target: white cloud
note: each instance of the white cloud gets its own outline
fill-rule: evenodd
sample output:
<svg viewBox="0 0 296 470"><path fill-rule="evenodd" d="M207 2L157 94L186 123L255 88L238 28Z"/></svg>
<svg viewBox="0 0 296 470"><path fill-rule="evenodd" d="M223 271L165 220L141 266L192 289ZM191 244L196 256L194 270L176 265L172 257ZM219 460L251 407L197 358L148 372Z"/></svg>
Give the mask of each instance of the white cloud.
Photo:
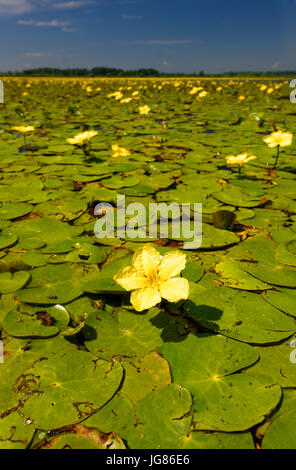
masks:
<svg viewBox="0 0 296 470"><path fill-rule="evenodd" d="M65 2L55 3L51 6L55 9L73 9L80 8L91 5L95 2L91 1L67 1Z"/></svg>
<svg viewBox="0 0 296 470"><path fill-rule="evenodd" d="M0 14L10 15L21 14L31 11L33 9L33 5L31 1L29 0L0 0Z"/></svg>
<svg viewBox="0 0 296 470"><path fill-rule="evenodd" d="M64 30L69 29L67 28L70 24L71 23L68 21L59 21L55 19L48 21L24 20L18 20L18 24L22 25L38 27L55 27L60 28Z"/></svg>
<svg viewBox="0 0 296 470"><path fill-rule="evenodd" d="M24 57L34 58L51 57L53 54L50 52L26 52L25 54L24 52Z"/></svg>
<svg viewBox="0 0 296 470"><path fill-rule="evenodd" d="M50 0L0 0L0 14L7 15L15 15L27 13L32 11L36 11L53 10L68 10L78 8L82 8L86 6L94 5L96 2L93 0L70 0L66 1Z"/></svg>

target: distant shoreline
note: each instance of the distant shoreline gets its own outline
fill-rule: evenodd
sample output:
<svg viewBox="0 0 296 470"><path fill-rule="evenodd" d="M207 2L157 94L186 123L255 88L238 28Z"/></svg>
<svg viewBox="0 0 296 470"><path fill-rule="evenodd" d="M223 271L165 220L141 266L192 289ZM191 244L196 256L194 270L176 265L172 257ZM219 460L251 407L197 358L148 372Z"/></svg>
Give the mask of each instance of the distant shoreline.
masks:
<svg viewBox="0 0 296 470"><path fill-rule="evenodd" d="M0 72L0 76L5 77L26 77L77 78L83 78L87 79L96 78L218 78L283 78L296 77L296 71L278 71L256 72L229 72L218 74L208 74L202 71L198 73L187 74L183 73L162 73L152 68L133 70L126 70L112 68L100 67L96 67L92 69L82 69L78 68L70 69L65 69L49 68L44 68L30 69L19 72L17 71Z"/></svg>

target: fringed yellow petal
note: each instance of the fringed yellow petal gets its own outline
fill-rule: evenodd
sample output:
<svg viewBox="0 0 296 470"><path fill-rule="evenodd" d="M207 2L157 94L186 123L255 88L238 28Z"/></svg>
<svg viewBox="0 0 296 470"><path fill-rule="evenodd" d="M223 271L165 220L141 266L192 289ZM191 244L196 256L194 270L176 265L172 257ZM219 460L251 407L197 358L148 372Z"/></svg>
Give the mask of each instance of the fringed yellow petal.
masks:
<svg viewBox="0 0 296 470"><path fill-rule="evenodd" d="M116 275L115 275L113 279L122 287L126 290L129 291L136 289L139 289L145 287L149 285L148 279L145 277L141 276L141 274L133 267L127 267L123 269Z"/></svg>
<svg viewBox="0 0 296 470"><path fill-rule="evenodd" d="M171 278L177 275L185 268L186 262L186 255L178 251L172 251L164 255L159 268L159 278L162 280L166 280Z"/></svg>
<svg viewBox="0 0 296 470"><path fill-rule="evenodd" d="M161 297L157 288L149 287L137 290L131 294L131 303L135 309L135 310L140 312L144 310L148 309L156 305L161 301Z"/></svg>
<svg viewBox="0 0 296 470"><path fill-rule="evenodd" d="M183 278L173 278L160 283L160 296L170 302L176 302L182 299L188 299L189 293L189 283L187 279Z"/></svg>
<svg viewBox="0 0 296 470"><path fill-rule="evenodd" d="M132 263L138 272L148 277L156 274L162 258L159 252L151 245L144 245L143 247L136 251L133 257Z"/></svg>

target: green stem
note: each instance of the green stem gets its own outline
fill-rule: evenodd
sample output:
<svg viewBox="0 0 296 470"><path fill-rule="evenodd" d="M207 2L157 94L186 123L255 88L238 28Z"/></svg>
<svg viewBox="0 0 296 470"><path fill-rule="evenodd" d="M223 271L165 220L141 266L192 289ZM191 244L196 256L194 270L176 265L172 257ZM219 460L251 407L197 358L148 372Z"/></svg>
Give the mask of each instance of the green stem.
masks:
<svg viewBox="0 0 296 470"><path fill-rule="evenodd" d="M240 166L238 166L238 177L241 178L241 173L242 167Z"/></svg>
<svg viewBox="0 0 296 470"><path fill-rule="evenodd" d="M24 144L26 148L27 145L26 136L27 135L23 134L24 140Z"/></svg>
<svg viewBox="0 0 296 470"><path fill-rule="evenodd" d="M275 158L274 168L276 168L277 165L280 152L280 147L278 144L277 149L277 154Z"/></svg>

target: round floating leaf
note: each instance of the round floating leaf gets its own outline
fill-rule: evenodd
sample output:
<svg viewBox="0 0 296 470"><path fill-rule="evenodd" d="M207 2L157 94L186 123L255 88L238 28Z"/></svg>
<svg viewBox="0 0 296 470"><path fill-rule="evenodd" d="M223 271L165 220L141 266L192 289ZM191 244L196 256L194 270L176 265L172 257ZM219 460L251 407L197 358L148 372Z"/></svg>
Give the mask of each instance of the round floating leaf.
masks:
<svg viewBox="0 0 296 470"><path fill-rule="evenodd" d="M66 261L74 262L79 263L88 263L90 264L94 263L99 264L106 260L107 254L105 249L94 245L86 244L82 244L78 243L74 245L75 250L67 254L65 258Z"/></svg>
<svg viewBox="0 0 296 470"><path fill-rule="evenodd" d="M2 232L0 235L0 250L2 250L7 247L11 246L13 244L17 241L17 237L14 233L6 232Z"/></svg>
<svg viewBox="0 0 296 470"><path fill-rule="evenodd" d="M52 429L77 423L94 412L108 401L119 387L122 377L122 369L119 363L115 361L112 364L102 360L98 360L90 354L82 351L75 351L70 354L66 353L56 357L42 360L26 371L26 377L20 376L15 385L14 394L25 402L22 412L24 416L33 421L36 427L43 429Z"/></svg>
<svg viewBox="0 0 296 470"><path fill-rule="evenodd" d="M15 292L22 288L28 281L30 278L30 274L24 271L20 271L13 274L9 273L0 273L0 293L4 294L5 293L10 293Z"/></svg>
<svg viewBox="0 0 296 470"><path fill-rule="evenodd" d="M216 288L212 286L208 287L202 282L190 290L189 301L185 303L184 307L186 314L191 318L209 329L224 335L244 342L261 344L268 343L277 342L290 336L294 333L296 326L295 321L291 318L285 315L279 310L267 305L262 296L248 292L241 292L224 286Z"/></svg>
<svg viewBox="0 0 296 470"><path fill-rule="evenodd" d="M295 407L296 394L295 390L285 390L283 394L283 399L280 407L272 416L268 421L266 426L267 430L263 438L262 449L294 449L296 448L295 423L296 416Z"/></svg>
<svg viewBox="0 0 296 470"><path fill-rule="evenodd" d="M103 358L110 358L115 356L130 357L132 358L138 355L145 355L162 344L162 329L157 327L157 321L151 321L143 316L120 309L114 316L104 311L98 311L90 314L87 319L84 331L85 345L89 351Z"/></svg>
<svg viewBox="0 0 296 470"><path fill-rule="evenodd" d="M241 265L246 271L259 280L272 284L276 286L289 287L296 288L296 270L287 266L279 264L264 263L262 262L257 264L249 263L241 263Z"/></svg>
<svg viewBox="0 0 296 470"><path fill-rule="evenodd" d="M219 280L225 285L236 289L249 290L260 290L271 289L271 286L260 281L241 269L238 263L230 260L225 260L227 261L222 261L216 264L215 269L216 273L219 275Z"/></svg>
<svg viewBox="0 0 296 470"><path fill-rule="evenodd" d="M66 303L80 296L84 291L80 288L81 280L79 275L71 265L67 264L61 264L59 265L51 265L34 269L30 271L31 279L26 288L19 292L18 295L20 301L39 304L61 304Z"/></svg>
<svg viewBox="0 0 296 470"><path fill-rule="evenodd" d="M3 203L0 207L0 218L10 220L29 214L33 208L34 207L30 204L24 203Z"/></svg>
<svg viewBox="0 0 296 470"><path fill-rule="evenodd" d="M202 243L201 248L206 249L210 249L219 248L227 246L238 243L239 241L238 237L234 233L224 230L218 229L212 226L207 224L203 224L202 229Z"/></svg>
<svg viewBox="0 0 296 470"><path fill-rule="evenodd" d="M59 333L59 329L55 326L51 326L50 315L42 312L34 314L30 314L30 313L26 311L26 307L23 307L21 311L16 308L8 313L4 319L2 325L5 331L10 335L19 338L26 338L51 337L56 335ZM46 325L47 318L49 325Z"/></svg>
<svg viewBox="0 0 296 470"><path fill-rule="evenodd" d="M253 195L248 194L247 190L245 192L238 188L233 187L229 185L224 190L216 193L212 193L212 196L219 201L227 205L241 207L246 208L250 208L259 206L261 198L260 195L264 195L263 191L259 196Z"/></svg>
<svg viewBox="0 0 296 470"><path fill-rule="evenodd" d="M189 392L185 388L175 384L172 384L151 393L138 403L133 412L128 418L121 431L121 435L127 442L129 448L144 449L156 449L160 448L171 449L177 449L182 448L183 441L190 428L192 416L188 415L191 405L191 397Z"/></svg>
<svg viewBox="0 0 296 470"><path fill-rule="evenodd" d="M188 388L193 397L193 418L195 430L211 430L232 432L246 430L261 422L277 405L281 397L281 390L279 386L273 383L271 379L265 376L246 374L233 374L236 372L251 365L257 360L258 356L255 350L246 344L237 342L222 336L210 336L206 334L197 336L189 335L184 341L177 343L166 343L160 349L161 354L167 359L170 365L173 381L179 383ZM256 395L256 407L253 406L253 399Z"/></svg>

